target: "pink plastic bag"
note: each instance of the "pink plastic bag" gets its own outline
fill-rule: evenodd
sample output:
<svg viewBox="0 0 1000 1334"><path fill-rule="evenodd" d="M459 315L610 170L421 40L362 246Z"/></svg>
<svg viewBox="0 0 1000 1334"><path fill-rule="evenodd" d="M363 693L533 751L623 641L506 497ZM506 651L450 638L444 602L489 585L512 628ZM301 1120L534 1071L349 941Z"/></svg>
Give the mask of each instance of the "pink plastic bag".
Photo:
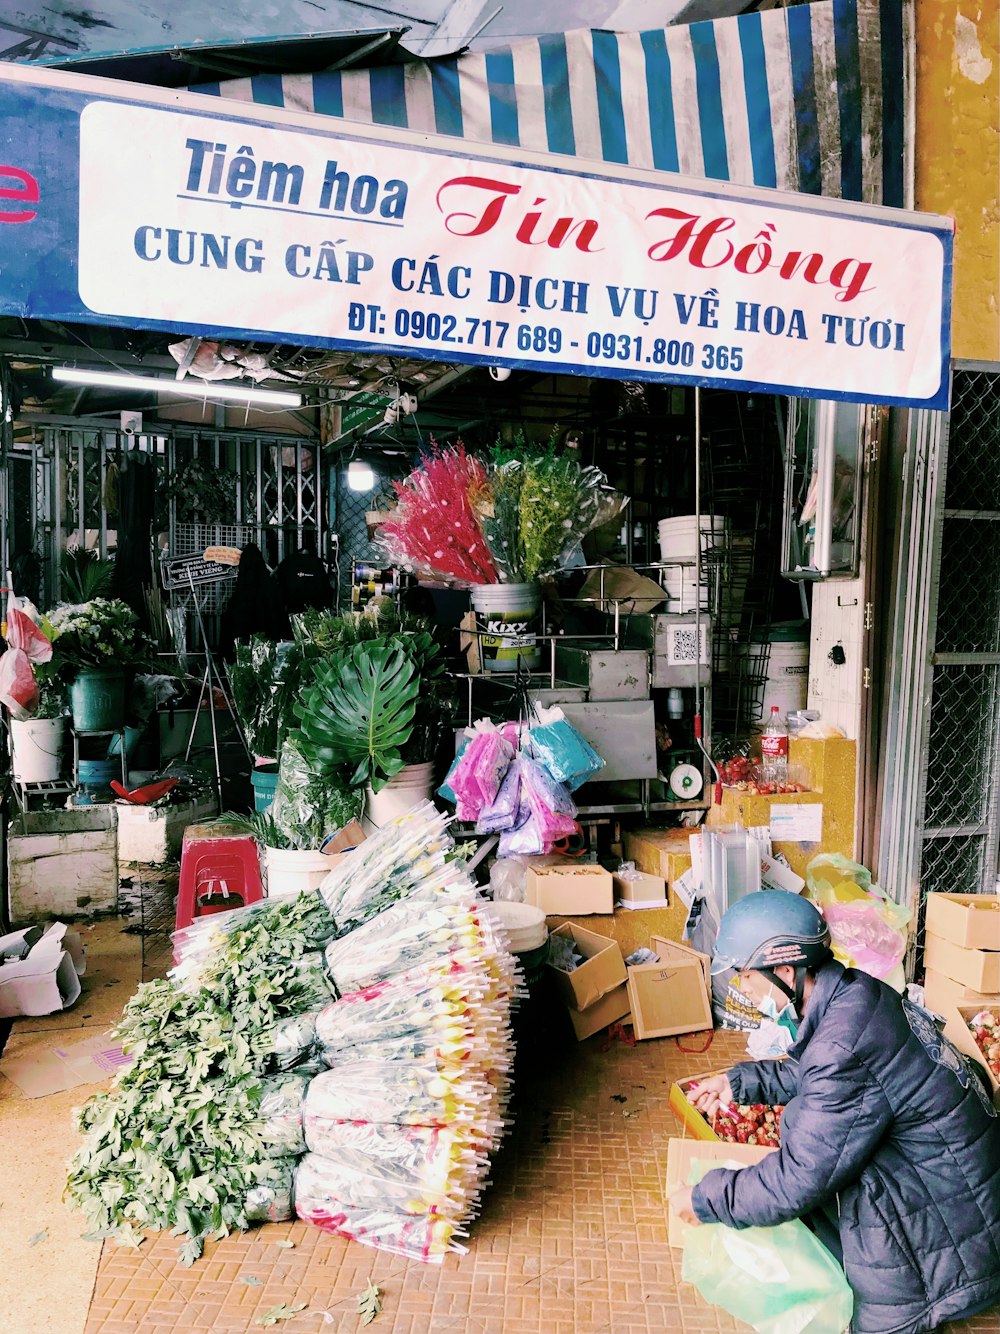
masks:
<svg viewBox="0 0 1000 1334"><path fill-rule="evenodd" d="M519 758L515 757L511 762L501 784L495 800L483 808L476 827L476 833L491 833L514 829L518 820L521 786Z"/></svg>
<svg viewBox="0 0 1000 1334"><path fill-rule="evenodd" d="M7 603L7 650L0 658L0 703L6 706L14 719L23 720L30 717L38 703L39 694L32 664L50 662L53 652L52 643L27 614L16 605L16 601L12 596Z"/></svg>
<svg viewBox="0 0 1000 1334"><path fill-rule="evenodd" d="M455 794L458 819L476 822L484 808L495 801L503 778L514 754L513 746L494 729L479 731L473 738L450 775L450 787Z"/></svg>
<svg viewBox="0 0 1000 1334"><path fill-rule="evenodd" d="M39 693L30 660L22 648L9 648L0 658L0 702L7 708L14 719L23 720L30 717L38 702Z"/></svg>

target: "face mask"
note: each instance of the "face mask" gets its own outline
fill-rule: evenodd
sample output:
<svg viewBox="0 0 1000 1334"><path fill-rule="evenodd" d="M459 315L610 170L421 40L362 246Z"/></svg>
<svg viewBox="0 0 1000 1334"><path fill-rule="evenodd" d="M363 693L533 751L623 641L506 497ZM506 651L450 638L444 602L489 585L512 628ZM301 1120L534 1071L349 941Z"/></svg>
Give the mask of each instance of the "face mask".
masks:
<svg viewBox="0 0 1000 1334"><path fill-rule="evenodd" d="M779 1013L773 994L770 993L756 1006L765 1017L788 1031L793 1039L797 1037L798 1027L798 1022L793 1006L790 1001Z"/></svg>

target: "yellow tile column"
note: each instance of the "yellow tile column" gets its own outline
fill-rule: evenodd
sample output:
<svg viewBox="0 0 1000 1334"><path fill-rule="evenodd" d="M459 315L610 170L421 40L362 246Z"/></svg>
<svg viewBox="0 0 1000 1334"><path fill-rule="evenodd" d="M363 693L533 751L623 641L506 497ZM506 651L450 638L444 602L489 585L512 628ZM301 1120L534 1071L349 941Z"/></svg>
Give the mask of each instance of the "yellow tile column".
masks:
<svg viewBox="0 0 1000 1334"><path fill-rule="evenodd" d="M916 42L916 112L915 205L918 210L954 216L957 224L953 317L953 355L957 358L1000 361L1000 7L995 0L915 0L913 7Z"/></svg>

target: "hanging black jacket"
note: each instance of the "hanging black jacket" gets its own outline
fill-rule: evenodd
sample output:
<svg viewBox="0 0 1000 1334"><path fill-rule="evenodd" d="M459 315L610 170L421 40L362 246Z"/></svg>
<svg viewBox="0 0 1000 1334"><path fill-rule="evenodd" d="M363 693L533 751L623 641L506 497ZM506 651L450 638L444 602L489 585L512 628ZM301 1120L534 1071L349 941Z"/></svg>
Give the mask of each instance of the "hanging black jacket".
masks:
<svg viewBox="0 0 1000 1334"><path fill-rule="evenodd" d="M915 1334L1000 1300L1000 1124L978 1072L935 1028L928 1015L867 974L831 963L819 970L797 1041L787 1060L739 1064L729 1074L737 1102L785 1103L780 1150L743 1171L713 1170L693 1191L693 1208L700 1220L736 1227L777 1224L838 1202L845 1272L856 1297L852 1329L861 1334Z"/></svg>
<svg viewBox="0 0 1000 1334"><path fill-rule="evenodd" d="M276 579L267 566L259 549L255 544L247 544L242 550L236 583L230 600L221 618L220 635L220 648L224 658L229 661L233 654L235 642L247 642L253 634L260 634L273 641L289 638L291 633L288 618Z"/></svg>

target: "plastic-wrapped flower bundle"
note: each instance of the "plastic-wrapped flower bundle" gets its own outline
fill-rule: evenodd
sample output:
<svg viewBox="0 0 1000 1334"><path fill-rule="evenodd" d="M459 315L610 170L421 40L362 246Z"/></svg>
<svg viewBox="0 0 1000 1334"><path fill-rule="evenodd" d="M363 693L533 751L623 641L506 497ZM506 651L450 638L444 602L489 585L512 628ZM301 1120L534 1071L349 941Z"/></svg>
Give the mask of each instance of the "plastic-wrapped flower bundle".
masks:
<svg viewBox="0 0 1000 1334"><path fill-rule="evenodd" d="M446 860L454 842L447 832L448 819L427 800L381 829L362 846L362 855L344 858L325 879L319 891L330 915L338 925L338 934L353 930L378 913L422 887L433 884L443 886L464 880L455 866Z"/></svg>
<svg viewBox="0 0 1000 1334"><path fill-rule="evenodd" d="M498 573L476 515L490 499L486 466L478 458L468 455L460 442L452 448L435 447L405 481L396 483L397 505L392 517L379 531L379 543L393 562L413 571L443 577L463 585L498 583Z"/></svg>
<svg viewBox="0 0 1000 1334"><path fill-rule="evenodd" d="M508 1096L511 1049L508 1005L518 982L515 964L491 909L466 888L464 892L417 894L327 949L331 971L344 968L341 949L368 932L371 952L362 972L387 971L374 962L375 957L412 958L413 922L422 919L441 950L435 961L368 984L325 1008L317 1018L316 1035L329 1070L311 1080L303 1116L306 1142L311 1151L296 1172L296 1213L321 1227L415 1258L436 1260L459 1246L464 1224L477 1212L492 1153L502 1136Z"/></svg>
<svg viewBox="0 0 1000 1334"><path fill-rule="evenodd" d="M606 477L596 468L582 466L571 452L560 452L554 438L543 448L530 445L520 433L511 449L498 442L489 465L467 453L461 441L449 449L434 448L404 482L396 484L397 508L378 533L377 541L394 564L462 586L502 583L529 583L550 577L577 559L584 536L594 528L615 519L626 503L625 498L609 488Z"/></svg>
<svg viewBox="0 0 1000 1334"><path fill-rule="evenodd" d="M234 954L248 947L255 953L265 952L269 960L276 956L299 957L305 952L319 950L336 934L336 925L318 891L307 891L295 897L261 901L229 912L204 915L173 935L175 966L170 975L183 990L192 991L204 986L213 986L228 970Z"/></svg>
<svg viewBox="0 0 1000 1334"><path fill-rule="evenodd" d="M322 890L213 917L176 936L179 963L172 978L140 988L117 1032L134 1063L79 1113L84 1142L72 1165L67 1193L86 1213L93 1231L136 1245L141 1228L169 1227L189 1236L180 1256L188 1264L200 1255L205 1239L268 1220L298 1216L346 1236L416 1258L441 1259L474 1214L506 1116L511 1056L509 1006L520 982L503 929L465 875L445 857L452 847L444 818L427 802L351 853ZM347 934L339 935L331 908L344 916Z"/></svg>

